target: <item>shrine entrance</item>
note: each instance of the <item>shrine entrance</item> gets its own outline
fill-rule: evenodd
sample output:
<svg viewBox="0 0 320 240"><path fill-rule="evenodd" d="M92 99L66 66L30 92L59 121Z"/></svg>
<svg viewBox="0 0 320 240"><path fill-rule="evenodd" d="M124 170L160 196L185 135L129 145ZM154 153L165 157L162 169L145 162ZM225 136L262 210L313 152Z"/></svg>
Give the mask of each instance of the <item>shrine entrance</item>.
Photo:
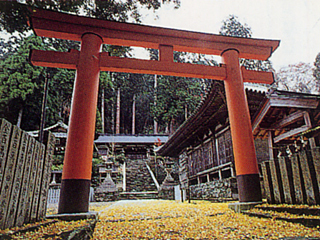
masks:
<svg viewBox="0 0 320 240"><path fill-rule="evenodd" d="M74 50L63 52L32 50L31 61L34 65L47 67L76 69L76 77L74 86L70 120L64 163L59 208L58 213L73 213L88 212L93 146L99 77L100 71L124 72L147 74L170 75L175 76L201 78L224 81L226 94L233 147L240 202L257 202L262 201L258 168L253 140L251 122L243 82L250 82L270 84L274 81L272 72L250 71L240 67L239 58L267 60L279 45L279 41L273 40L248 39L178 30L102 20L37 9L32 11L30 21L32 27L37 36L81 41L81 51ZM101 44L106 44L159 49L159 61L122 58L109 56L108 52L101 52ZM219 66L210 66L173 62L173 51L197 53L222 56L224 63Z"/></svg>

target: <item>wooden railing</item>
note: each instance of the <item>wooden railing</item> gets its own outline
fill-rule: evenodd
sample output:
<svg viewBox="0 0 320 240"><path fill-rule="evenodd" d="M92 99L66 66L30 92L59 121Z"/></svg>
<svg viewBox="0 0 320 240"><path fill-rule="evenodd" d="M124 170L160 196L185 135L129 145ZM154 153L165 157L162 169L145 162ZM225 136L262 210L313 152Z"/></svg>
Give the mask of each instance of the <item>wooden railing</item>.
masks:
<svg viewBox="0 0 320 240"><path fill-rule="evenodd" d="M52 157L54 150L55 138L53 134L49 133L46 146L36 140L24 131L3 119L0 119L0 208L0 229L10 228L14 226L20 226L25 223L34 222L46 216L47 196L49 185L51 171Z"/></svg>
<svg viewBox="0 0 320 240"><path fill-rule="evenodd" d="M277 159L261 163L261 167L265 192L266 197L269 203L307 204L311 205L320 204L320 148L316 148L311 150L306 150L287 156L282 156Z"/></svg>

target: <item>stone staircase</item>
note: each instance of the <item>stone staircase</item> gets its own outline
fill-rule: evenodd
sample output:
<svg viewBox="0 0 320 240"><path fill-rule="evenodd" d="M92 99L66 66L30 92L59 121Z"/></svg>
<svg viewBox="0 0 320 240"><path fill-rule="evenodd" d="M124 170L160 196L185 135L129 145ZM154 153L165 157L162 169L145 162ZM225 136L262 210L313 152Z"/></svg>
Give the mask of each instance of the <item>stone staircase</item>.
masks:
<svg viewBox="0 0 320 240"><path fill-rule="evenodd" d="M158 190L146 165L146 160L128 160L126 163L126 191L119 194L121 199L145 199L158 198Z"/></svg>

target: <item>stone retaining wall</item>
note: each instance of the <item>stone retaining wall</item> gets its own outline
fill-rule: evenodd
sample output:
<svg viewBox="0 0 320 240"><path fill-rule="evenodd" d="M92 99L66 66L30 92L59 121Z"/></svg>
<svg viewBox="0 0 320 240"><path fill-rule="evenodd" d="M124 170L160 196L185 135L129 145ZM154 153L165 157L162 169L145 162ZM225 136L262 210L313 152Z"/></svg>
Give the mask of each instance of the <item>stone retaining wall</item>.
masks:
<svg viewBox="0 0 320 240"><path fill-rule="evenodd" d="M232 200L237 200L238 196L236 178L227 178L225 179L219 180L215 180L211 182L203 183L196 185L194 185L190 186L190 189L191 199L196 199L215 200L219 201Z"/></svg>

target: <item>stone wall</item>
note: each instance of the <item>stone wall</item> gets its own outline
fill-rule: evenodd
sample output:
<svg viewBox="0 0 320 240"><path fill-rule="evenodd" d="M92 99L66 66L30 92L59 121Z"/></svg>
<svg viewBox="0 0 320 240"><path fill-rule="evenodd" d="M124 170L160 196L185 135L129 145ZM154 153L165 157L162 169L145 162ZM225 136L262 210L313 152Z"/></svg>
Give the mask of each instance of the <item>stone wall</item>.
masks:
<svg viewBox="0 0 320 240"><path fill-rule="evenodd" d="M203 183L195 185L190 186L190 189L191 199L198 199L213 200L220 201L233 200L237 200L238 196L236 178L228 178L220 180L215 180L211 182Z"/></svg>

